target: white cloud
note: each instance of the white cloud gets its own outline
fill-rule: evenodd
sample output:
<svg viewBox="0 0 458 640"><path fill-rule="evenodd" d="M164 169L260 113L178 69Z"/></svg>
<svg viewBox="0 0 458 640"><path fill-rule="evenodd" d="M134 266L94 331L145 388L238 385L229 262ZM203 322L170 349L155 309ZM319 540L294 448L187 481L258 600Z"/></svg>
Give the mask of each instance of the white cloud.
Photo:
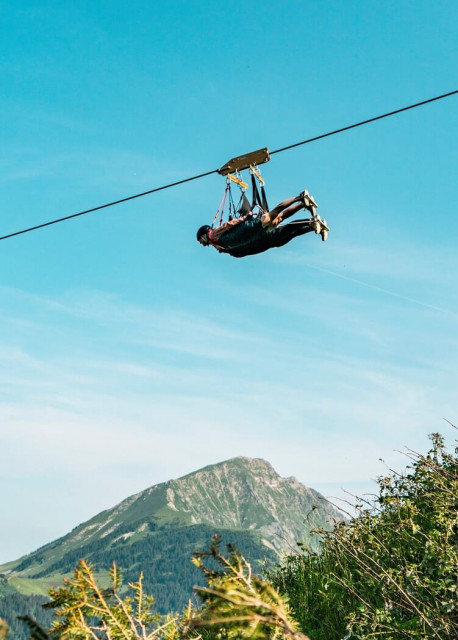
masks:
<svg viewBox="0 0 458 640"><path fill-rule="evenodd" d="M424 434L443 426L436 424L442 415L454 419L453 363L456 346L439 337L428 347L428 331L418 324L413 332L404 319L395 338L388 330L390 306L377 316L355 299L295 286L296 300L285 287L283 294L246 287L244 293L251 301L251 312L264 320L266 308L275 318L284 317L284 324L254 323L234 317L229 329L218 315L139 306L100 292L69 294L56 300L5 289L0 290L4 303L0 312L3 341L0 345L0 439L3 482L10 486L25 476L31 480L29 494L21 496L21 508L33 510L44 491L53 502L41 505L43 518L57 510L55 531L63 532L59 523L77 524L81 520L147 486L236 455L267 458L282 475L295 475L303 482L328 494L340 491L340 487L370 487L370 480L380 473L379 457L385 457L396 466L399 456L392 451L407 443L424 451ZM408 353L409 340L426 347L420 355ZM49 490L49 480L67 487L64 494ZM399 349L399 357L384 357L390 335L389 349ZM15 503L14 493L5 492L5 505ZM318 330L303 332L304 317L309 327L315 322ZM69 493L73 501L73 513L64 505ZM313 297L314 304L302 305L296 301ZM444 315L428 310L435 322ZM26 315L28 322L14 323ZM358 341L364 341L364 349L358 349ZM38 546L31 540L28 551Z"/></svg>

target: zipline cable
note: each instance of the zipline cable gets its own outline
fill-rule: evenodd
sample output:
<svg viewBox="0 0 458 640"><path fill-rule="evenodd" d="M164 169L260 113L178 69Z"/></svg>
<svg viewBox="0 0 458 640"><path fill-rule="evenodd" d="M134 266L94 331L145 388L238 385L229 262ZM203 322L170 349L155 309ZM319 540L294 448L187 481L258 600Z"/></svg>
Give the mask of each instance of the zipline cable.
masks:
<svg viewBox="0 0 458 640"><path fill-rule="evenodd" d="M76 213L46 222L24 229L5 235L0 237L0 241L33 231L97 211L138 198L163 190L168 189L189 182L217 173L219 169L215 169L146 191ZM271 156L291 149L300 146L368 124L442 99L457 94L458 90L455 90L384 114L323 134L278 149L270 152Z"/></svg>
<svg viewBox="0 0 458 640"><path fill-rule="evenodd" d="M458 93L458 89L457 90L411 105L365 120L333 131L328 133L324 134L293 144L284 147L271 152L270 155L278 153L312 142L352 129L407 111L444 98L451 96Z"/></svg>
<svg viewBox="0 0 458 640"><path fill-rule="evenodd" d="M50 221L0 237L0 240L3 240L32 231L55 224L93 212L132 200L138 198L185 183L202 178L217 172L217 170L213 170L208 172L178 181L137 194L130 196L108 203L101 205L73 214Z"/></svg>

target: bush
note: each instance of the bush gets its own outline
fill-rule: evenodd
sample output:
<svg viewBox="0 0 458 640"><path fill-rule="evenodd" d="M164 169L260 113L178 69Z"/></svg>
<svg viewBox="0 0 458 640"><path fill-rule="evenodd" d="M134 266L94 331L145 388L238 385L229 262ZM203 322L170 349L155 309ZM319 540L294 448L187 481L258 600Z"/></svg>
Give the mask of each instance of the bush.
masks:
<svg viewBox="0 0 458 640"><path fill-rule="evenodd" d="M457 457L446 452L442 437L433 433L431 451L425 456L408 450L407 454L411 461L404 475L393 473L378 479L380 494L370 506L361 501L356 505L357 517L347 523L339 523L333 532L317 531L323 542L321 554L303 552L290 558L270 576L274 583L288 598L301 628L307 632L312 640L359 639L435 638L447 640L458 635L457 583L458 569L458 490Z"/></svg>

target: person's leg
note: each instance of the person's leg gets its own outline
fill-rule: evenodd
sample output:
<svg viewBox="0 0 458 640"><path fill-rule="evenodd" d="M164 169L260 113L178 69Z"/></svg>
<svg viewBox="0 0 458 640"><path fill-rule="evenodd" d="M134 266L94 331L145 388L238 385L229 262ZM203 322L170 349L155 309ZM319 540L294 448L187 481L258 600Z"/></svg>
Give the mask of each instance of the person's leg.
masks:
<svg viewBox="0 0 458 640"><path fill-rule="evenodd" d="M284 201L280 203L273 209L269 212L267 212L263 220L263 225L267 226L272 223L275 226L279 225L282 221L290 217L299 211L304 208L308 209L313 216L315 216L316 203L306 190L296 197Z"/></svg>
<svg viewBox="0 0 458 640"><path fill-rule="evenodd" d="M283 209L279 209L278 212L274 213L275 211L280 205L270 212L270 218L271 224L277 226L284 220L292 216L301 210L305 208L304 202L297 202L288 207Z"/></svg>
<svg viewBox="0 0 458 640"><path fill-rule="evenodd" d="M314 231L313 225L312 221L306 220L291 223L277 228L270 234L272 237L272 247L280 247L290 242L294 238Z"/></svg>
<svg viewBox="0 0 458 640"><path fill-rule="evenodd" d="M276 226L284 219L293 215L298 211L305 207L299 196L298 197L289 199L280 203L270 211L266 212L262 217L262 222L264 227L272 226Z"/></svg>
<svg viewBox="0 0 458 640"><path fill-rule="evenodd" d="M285 200L280 203L273 208L270 212L270 213L273 219L274 218L283 210L287 208L294 203L302 201L301 200L301 195L299 195L299 196Z"/></svg>

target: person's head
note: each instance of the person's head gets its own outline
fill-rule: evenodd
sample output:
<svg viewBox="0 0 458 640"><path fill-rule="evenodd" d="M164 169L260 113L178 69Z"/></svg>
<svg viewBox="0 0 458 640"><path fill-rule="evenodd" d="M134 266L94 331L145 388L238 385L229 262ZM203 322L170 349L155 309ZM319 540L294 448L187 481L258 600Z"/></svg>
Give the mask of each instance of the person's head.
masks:
<svg viewBox="0 0 458 640"><path fill-rule="evenodd" d="M197 234L197 239L203 246L207 246L209 244L208 233L211 228L209 225L203 225L198 229Z"/></svg>

